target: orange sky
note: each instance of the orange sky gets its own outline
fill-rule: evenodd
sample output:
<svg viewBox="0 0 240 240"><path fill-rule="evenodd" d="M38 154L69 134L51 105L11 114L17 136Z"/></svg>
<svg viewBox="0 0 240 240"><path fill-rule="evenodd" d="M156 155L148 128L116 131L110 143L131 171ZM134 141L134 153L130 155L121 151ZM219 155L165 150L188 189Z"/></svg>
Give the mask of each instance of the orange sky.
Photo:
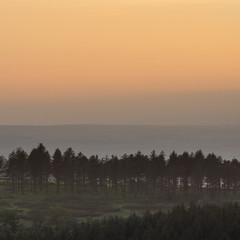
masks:
<svg viewBox="0 0 240 240"><path fill-rule="evenodd" d="M42 102L42 107L58 101L89 101L101 99L113 100L143 96L201 91L219 92L240 91L240 5L239 0L112 0L0 0L0 73L1 89L0 100L6 109L20 101L24 104ZM38 123L37 119L21 118L20 123ZM18 123L13 115L3 123ZM74 121L65 120L69 122L81 122L81 118L76 116ZM43 123L58 123L57 119L52 119Z"/></svg>

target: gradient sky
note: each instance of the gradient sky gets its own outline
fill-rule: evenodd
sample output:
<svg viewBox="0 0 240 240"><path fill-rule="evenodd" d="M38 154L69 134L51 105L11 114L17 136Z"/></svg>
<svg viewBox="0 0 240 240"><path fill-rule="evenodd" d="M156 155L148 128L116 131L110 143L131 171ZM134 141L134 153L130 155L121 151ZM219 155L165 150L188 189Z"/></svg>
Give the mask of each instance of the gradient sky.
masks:
<svg viewBox="0 0 240 240"><path fill-rule="evenodd" d="M0 0L0 124L76 124L80 123L101 124L240 124L239 106L240 100L240 0L71 0Z"/></svg>

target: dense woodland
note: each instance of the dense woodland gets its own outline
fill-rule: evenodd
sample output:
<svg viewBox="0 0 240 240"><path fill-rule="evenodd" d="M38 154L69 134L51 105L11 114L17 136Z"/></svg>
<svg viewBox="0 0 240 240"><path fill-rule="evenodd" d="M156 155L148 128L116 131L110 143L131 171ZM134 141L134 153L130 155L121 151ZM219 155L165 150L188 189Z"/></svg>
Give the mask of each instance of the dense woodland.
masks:
<svg viewBox="0 0 240 240"><path fill-rule="evenodd" d="M81 152L77 154L70 148L62 153L58 148L51 157L43 144L39 144L39 146L31 151L29 156L23 149L19 148L12 152L7 159L0 158L0 169L2 178L7 184L11 185L11 191L16 192L23 193L27 191L36 192L42 191L48 193L49 184L56 186L56 192L65 192L76 195L85 192L91 192L98 195L99 191L107 197L111 193L123 198L129 195L136 197L140 196L155 197L163 197L174 198L176 194L180 194L184 196L199 196L203 194L209 194L210 196L223 195L229 195L233 196L239 191L240 185L240 164L235 158L231 161L222 159L222 158L212 153L205 156L200 149L195 153L190 153L186 152L179 154L173 151L167 159L163 151L158 155L154 150L149 157L138 151L136 154L124 155L120 158L116 156L106 157L101 159L97 156L86 157Z"/></svg>
<svg viewBox="0 0 240 240"><path fill-rule="evenodd" d="M84 221L80 223L72 222L62 221L63 217L55 218L55 222L51 225L46 226L42 225L38 222L29 227L22 227L18 222L16 214L6 213L0 214L2 222L0 226L0 239L7 240L17 239L20 240L46 240L74 240L78 239L85 240L194 240L211 240L215 239L220 240L238 240L240 229L240 206L237 204L227 204L222 206L210 205L199 206L192 204L188 207L181 205L177 206L168 212L160 212L153 214L146 212L144 216L132 215L125 219L114 217L97 221Z"/></svg>

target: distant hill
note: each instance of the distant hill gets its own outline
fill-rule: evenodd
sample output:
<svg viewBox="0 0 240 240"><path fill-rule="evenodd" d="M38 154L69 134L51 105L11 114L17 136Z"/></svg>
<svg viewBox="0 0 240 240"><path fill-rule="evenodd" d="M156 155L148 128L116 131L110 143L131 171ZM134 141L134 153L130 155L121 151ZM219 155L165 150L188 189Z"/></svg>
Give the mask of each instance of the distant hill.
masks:
<svg viewBox="0 0 240 240"><path fill-rule="evenodd" d="M126 153L134 153L139 150L148 155L154 149L159 153L162 149L168 154L174 150L179 153L185 151L194 151L201 149L206 153L213 152L229 159L235 158L240 158L240 126L135 126L113 125L60 125L56 126L0 126L0 155L7 157L11 151L18 147L22 147L28 152L39 143L42 142L52 154L57 147L64 151L67 147L72 147L76 152L80 151L87 155L97 154L101 157L107 155L115 154L120 156Z"/></svg>

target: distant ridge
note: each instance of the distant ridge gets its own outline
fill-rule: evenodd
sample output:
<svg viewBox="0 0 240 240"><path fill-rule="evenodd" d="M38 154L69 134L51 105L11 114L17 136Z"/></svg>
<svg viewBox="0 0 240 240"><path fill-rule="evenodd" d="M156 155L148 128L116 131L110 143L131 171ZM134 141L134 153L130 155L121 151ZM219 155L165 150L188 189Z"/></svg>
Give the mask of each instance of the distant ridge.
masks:
<svg viewBox="0 0 240 240"><path fill-rule="evenodd" d="M20 146L28 151L37 145L41 142L45 144L51 154L58 147L64 151L68 147L72 147L76 152L81 151L87 155L98 154L99 156L112 155L122 155L125 153L133 153L139 150L148 155L154 149L159 152L163 149L167 154L174 150L180 153L184 151L196 151L200 149L207 153L213 152L222 156L227 159L240 158L240 126L236 125L205 126L203 125L170 125L166 126L148 125L113 125L91 124L57 124L55 125L0 125L0 155L8 156L11 151Z"/></svg>

